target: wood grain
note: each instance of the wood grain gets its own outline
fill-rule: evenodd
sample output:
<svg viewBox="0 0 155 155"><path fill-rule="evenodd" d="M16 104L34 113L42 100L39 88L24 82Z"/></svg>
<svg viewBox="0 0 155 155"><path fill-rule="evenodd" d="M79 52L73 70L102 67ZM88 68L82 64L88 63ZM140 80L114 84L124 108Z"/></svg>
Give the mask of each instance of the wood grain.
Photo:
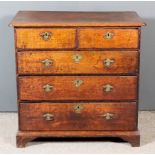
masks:
<svg viewBox="0 0 155 155"><path fill-rule="evenodd" d="M85 138L90 137L93 139L93 137L119 137L123 139L123 140L128 142L134 147L136 147L140 145L140 135L139 131L135 130L136 131L18 131L17 136L17 147L21 148L25 147L27 143L34 139L38 138L39 137L49 137L53 138L58 137L58 138L65 137L81 137L81 140Z"/></svg>
<svg viewBox="0 0 155 155"><path fill-rule="evenodd" d="M59 49L64 48L74 48L75 46L75 29L59 28L42 28L38 29L30 28L29 29L23 28L19 28L15 30L17 31L16 32L17 41L16 45L18 49L19 48L23 49L28 48L32 49L34 48L38 49L42 48L46 49L51 48L55 48ZM43 40L40 34L44 32L50 32L51 34L51 38L48 40Z"/></svg>
<svg viewBox="0 0 155 155"><path fill-rule="evenodd" d="M138 41L139 37L138 30L136 29L120 29L106 28L108 29L102 28L84 28L79 30L79 48L138 48ZM104 36L107 32L109 32L113 34L113 35L112 39L105 39Z"/></svg>
<svg viewBox="0 0 155 155"><path fill-rule="evenodd" d="M135 100L137 95L137 77L135 76L31 76L27 77L19 77L19 99L22 100ZM53 88L51 92L45 92L43 88L46 84L53 86ZM107 85L108 84L109 84L114 87L113 88L111 92L105 92L103 87ZM74 83L75 80L81 80L84 82L78 87L76 87Z"/></svg>
<svg viewBox="0 0 155 155"><path fill-rule="evenodd" d="M117 137L121 138L125 141L129 142L133 147L136 147L140 145L140 135L139 131L27 131L18 131L17 136L17 147L21 148L25 147L27 143L34 139L38 138L39 137L55 137L53 138L58 137L58 138L65 137L81 137L81 140L85 138L90 137L93 139L93 137Z"/></svg>
<svg viewBox="0 0 155 155"><path fill-rule="evenodd" d="M59 12L53 11L19 11L16 16L13 20L10 25L11 25L15 27L39 27L62 26L109 26L107 27L114 26L132 26L130 27L137 26L141 26L145 25L145 24L136 12L131 11L113 12L69 12L63 11Z"/></svg>
<svg viewBox="0 0 155 155"><path fill-rule="evenodd" d="M52 130L135 130L136 128L136 104L134 103L82 103L74 103L76 104L68 103L63 103L65 104L57 103L39 103L32 104L30 103L23 103L21 104L20 105L20 130L27 131L32 130L30 131L41 130L45 131ZM47 113L49 113L54 115L54 120L50 121L44 120L43 115ZM107 113L112 113L114 117L110 120L106 120L102 115L103 115ZM77 105L79 105L83 107L83 108L80 113L76 113L75 109L73 107Z"/></svg>
<svg viewBox="0 0 155 155"><path fill-rule="evenodd" d="M103 51L99 52L95 51L88 52L90 51L79 51L81 52L75 51L45 51L41 52L35 51L36 52L30 51L28 52L26 51L22 52L18 52L17 54L18 68L18 73L22 75L23 74L76 74L113 74L120 73L118 74L124 73L122 74L129 73L136 73L138 70L138 62L139 52L135 51ZM112 66L107 67L104 62L106 59L110 59L115 61L110 65ZM41 62L47 59L52 61L52 65L47 66ZM81 57L80 61L76 62L73 58L76 55Z"/></svg>

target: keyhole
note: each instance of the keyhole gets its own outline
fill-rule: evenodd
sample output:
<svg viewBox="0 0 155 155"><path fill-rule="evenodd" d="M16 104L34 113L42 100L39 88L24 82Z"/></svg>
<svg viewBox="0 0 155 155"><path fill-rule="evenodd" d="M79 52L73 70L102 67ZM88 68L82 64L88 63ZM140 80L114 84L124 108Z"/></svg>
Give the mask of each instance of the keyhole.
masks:
<svg viewBox="0 0 155 155"><path fill-rule="evenodd" d="M79 104L77 107L77 110L81 109L80 108Z"/></svg>
<svg viewBox="0 0 155 155"><path fill-rule="evenodd" d="M77 54L75 58L77 62L78 60L79 62L80 58Z"/></svg>
<svg viewBox="0 0 155 155"><path fill-rule="evenodd" d="M112 39L113 35L114 34L110 32L106 32L104 35L104 38L107 39Z"/></svg>
<svg viewBox="0 0 155 155"><path fill-rule="evenodd" d="M83 83L83 81L81 80L75 80L73 81L75 86L78 87L80 87Z"/></svg>
<svg viewBox="0 0 155 155"><path fill-rule="evenodd" d="M81 61L82 57L82 56L78 54L74 54L76 55L73 55L72 59L73 59L75 63L79 63Z"/></svg>
<svg viewBox="0 0 155 155"><path fill-rule="evenodd" d="M74 109L76 113L81 113L81 111L82 111L84 107L81 105L76 105L75 104Z"/></svg>
<svg viewBox="0 0 155 155"><path fill-rule="evenodd" d="M79 82L81 81L77 80L77 84L81 83Z"/></svg>

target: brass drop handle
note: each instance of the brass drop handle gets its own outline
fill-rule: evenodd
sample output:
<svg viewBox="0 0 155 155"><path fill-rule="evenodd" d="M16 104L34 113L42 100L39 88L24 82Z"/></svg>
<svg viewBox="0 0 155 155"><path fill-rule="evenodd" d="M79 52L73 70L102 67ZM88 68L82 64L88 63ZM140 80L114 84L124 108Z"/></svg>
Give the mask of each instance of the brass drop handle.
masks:
<svg viewBox="0 0 155 155"><path fill-rule="evenodd" d="M110 112L106 113L100 116L102 117L106 119L106 120L110 120L113 119L114 114L112 113L108 113Z"/></svg>
<svg viewBox="0 0 155 155"><path fill-rule="evenodd" d="M106 60L105 58L103 62L105 67L110 67L115 61L116 60L112 59L107 58Z"/></svg>
<svg viewBox="0 0 155 155"><path fill-rule="evenodd" d="M103 86L104 93L105 92L111 92L113 90L113 86L109 84L107 84Z"/></svg>
<svg viewBox="0 0 155 155"><path fill-rule="evenodd" d="M43 118L47 121L53 121L54 119L54 115L50 113L45 113L44 115L43 113Z"/></svg>
<svg viewBox="0 0 155 155"><path fill-rule="evenodd" d="M43 64L47 67L52 65L53 64L53 60L47 59L41 61L42 63Z"/></svg>
<svg viewBox="0 0 155 155"><path fill-rule="evenodd" d="M48 84L47 84L43 86L43 90L47 93L52 91L53 90L53 86Z"/></svg>
<svg viewBox="0 0 155 155"><path fill-rule="evenodd" d="M104 39L109 40L113 38L114 34L115 33L110 32L106 32L105 34L104 32Z"/></svg>
<svg viewBox="0 0 155 155"><path fill-rule="evenodd" d="M52 33L50 32L44 32L40 33L41 38L45 41L49 40L51 37Z"/></svg>

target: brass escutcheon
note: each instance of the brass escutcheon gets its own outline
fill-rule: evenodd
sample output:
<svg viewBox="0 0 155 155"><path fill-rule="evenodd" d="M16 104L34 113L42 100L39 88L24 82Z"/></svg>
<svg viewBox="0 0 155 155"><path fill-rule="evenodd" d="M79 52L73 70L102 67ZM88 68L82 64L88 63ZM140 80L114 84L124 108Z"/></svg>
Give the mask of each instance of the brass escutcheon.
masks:
<svg viewBox="0 0 155 155"><path fill-rule="evenodd" d="M50 32L44 32L40 33L41 38L45 41L49 40L51 37L52 33Z"/></svg>
<svg viewBox="0 0 155 155"><path fill-rule="evenodd" d="M78 104L79 105L75 105L74 108L73 106L75 113L81 113L81 111L85 108L83 106Z"/></svg>
<svg viewBox="0 0 155 155"><path fill-rule="evenodd" d="M109 40L113 38L114 34L111 32L106 32L104 35L104 39Z"/></svg>
<svg viewBox="0 0 155 155"><path fill-rule="evenodd" d="M82 56L80 54L76 54L72 56L72 60L73 59L75 63L79 63L82 59Z"/></svg>
<svg viewBox="0 0 155 155"><path fill-rule="evenodd" d="M75 86L75 87L79 87L84 83L83 80L77 79L78 80L74 80L73 82Z"/></svg>

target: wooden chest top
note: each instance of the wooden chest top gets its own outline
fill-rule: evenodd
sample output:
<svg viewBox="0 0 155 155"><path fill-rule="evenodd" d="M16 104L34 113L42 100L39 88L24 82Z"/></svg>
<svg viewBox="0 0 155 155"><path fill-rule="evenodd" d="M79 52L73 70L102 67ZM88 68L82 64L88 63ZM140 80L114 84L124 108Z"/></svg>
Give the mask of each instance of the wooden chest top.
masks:
<svg viewBox="0 0 155 155"><path fill-rule="evenodd" d="M60 26L136 26L134 27L146 25L145 24L142 20L137 14L138 13L130 11L122 12L65 12L45 11L19 11L13 20L10 25L16 27L33 27L33 26L37 27L41 27Z"/></svg>

